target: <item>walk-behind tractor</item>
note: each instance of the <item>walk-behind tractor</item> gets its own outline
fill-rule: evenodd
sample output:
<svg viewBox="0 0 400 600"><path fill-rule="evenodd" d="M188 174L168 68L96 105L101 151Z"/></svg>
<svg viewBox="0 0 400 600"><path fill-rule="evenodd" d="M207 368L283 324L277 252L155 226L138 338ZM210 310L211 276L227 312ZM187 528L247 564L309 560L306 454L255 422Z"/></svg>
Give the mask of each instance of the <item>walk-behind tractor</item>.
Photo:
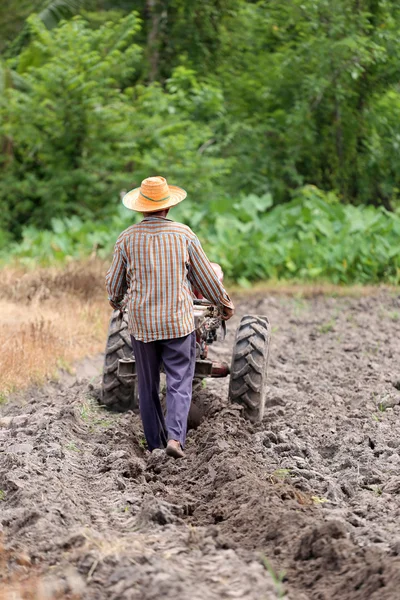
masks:
<svg viewBox="0 0 400 600"><path fill-rule="evenodd" d="M204 379L208 377L227 377L230 373L229 394L229 401L241 404L246 418L253 422L261 420L264 414L270 334L270 324L266 316L247 315L242 318L237 329L230 366L225 362L208 359L208 346L218 340L222 341L225 337L226 325L218 309L194 290L194 310L196 333L196 362L194 380L194 395ZM127 322L127 314L114 311L111 317L105 353L101 399L101 403L108 408L121 412L137 408L140 401L137 391L137 381L135 364ZM216 271L222 279L222 270L215 264Z"/></svg>

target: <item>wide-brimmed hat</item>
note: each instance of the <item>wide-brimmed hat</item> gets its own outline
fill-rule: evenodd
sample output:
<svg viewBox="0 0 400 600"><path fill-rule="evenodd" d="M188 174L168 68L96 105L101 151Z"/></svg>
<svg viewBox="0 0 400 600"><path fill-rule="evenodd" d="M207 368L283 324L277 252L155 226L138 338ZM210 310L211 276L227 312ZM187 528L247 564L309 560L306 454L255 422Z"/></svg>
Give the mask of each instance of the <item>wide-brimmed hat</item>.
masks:
<svg viewBox="0 0 400 600"><path fill-rule="evenodd" d="M140 188L136 188L128 192L122 199L123 204L129 209L140 212L153 212L165 209L176 205L186 198L187 194L185 190L177 186L169 185L164 177L158 176L149 177L142 181Z"/></svg>

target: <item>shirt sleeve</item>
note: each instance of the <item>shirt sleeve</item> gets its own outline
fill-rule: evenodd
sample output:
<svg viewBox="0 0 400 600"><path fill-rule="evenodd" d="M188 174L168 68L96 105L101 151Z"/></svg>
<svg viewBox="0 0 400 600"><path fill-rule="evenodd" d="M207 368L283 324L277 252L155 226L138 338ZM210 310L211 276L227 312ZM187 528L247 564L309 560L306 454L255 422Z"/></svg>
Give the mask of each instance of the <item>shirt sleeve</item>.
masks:
<svg viewBox="0 0 400 600"><path fill-rule="evenodd" d="M112 307L116 309L121 309L122 307L121 303L127 290L126 269L126 260L118 242L114 249L114 251L112 263L106 275L106 286L109 301Z"/></svg>
<svg viewBox="0 0 400 600"><path fill-rule="evenodd" d="M202 295L215 305L231 308L235 308L233 304L222 284L219 280L197 237L189 244L189 257L190 261L188 278L195 288L200 291Z"/></svg>

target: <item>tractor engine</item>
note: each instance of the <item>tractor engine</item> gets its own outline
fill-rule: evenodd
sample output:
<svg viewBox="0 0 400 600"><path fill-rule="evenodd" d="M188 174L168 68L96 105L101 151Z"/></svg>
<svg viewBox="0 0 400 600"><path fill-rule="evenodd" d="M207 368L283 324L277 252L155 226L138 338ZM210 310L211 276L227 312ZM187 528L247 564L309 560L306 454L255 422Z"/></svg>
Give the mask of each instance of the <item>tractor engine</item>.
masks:
<svg viewBox="0 0 400 600"><path fill-rule="evenodd" d="M223 327L219 313L217 307L205 304L200 304L201 300L194 299L194 313L196 332L196 359L206 359L208 354L208 346L217 340L217 330Z"/></svg>
<svg viewBox="0 0 400 600"><path fill-rule="evenodd" d="M218 308L210 304L197 289L193 289L194 301L194 313L196 333L196 359L206 360L208 353L208 345L217 340L217 330L220 328L224 329L221 338L223 340L225 336L225 323L221 321ZM215 263L211 264L220 282L223 282L223 272L219 264Z"/></svg>

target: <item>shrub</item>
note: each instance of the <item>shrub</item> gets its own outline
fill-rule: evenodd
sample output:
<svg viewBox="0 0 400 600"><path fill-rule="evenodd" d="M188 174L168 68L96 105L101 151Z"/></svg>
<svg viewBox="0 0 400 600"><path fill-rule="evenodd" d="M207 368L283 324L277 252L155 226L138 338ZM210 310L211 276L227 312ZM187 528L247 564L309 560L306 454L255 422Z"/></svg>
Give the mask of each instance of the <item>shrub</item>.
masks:
<svg viewBox="0 0 400 600"><path fill-rule="evenodd" d="M207 207L186 201L174 209L172 217L186 223L195 230L212 260L220 263L227 277L244 285L255 280L272 279L328 280L334 283L375 283L383 281L397 284L400 280L400 215L388 212L383 208L347 205L341 204L333 193L326 194L310 185L297 191L290 203L274 206L270 195L259 197L252 195L244 197L235 203L226 199L210 201ZM29 226L24 231L22 241L3 251L3 261L13 259L29 265L47 265L95 255L105 259L111 255L114 243L120 232L131 224L137 216L122 207L109 220L85 221L77 217L53 220L51 231L42 231Z"/></svg>

